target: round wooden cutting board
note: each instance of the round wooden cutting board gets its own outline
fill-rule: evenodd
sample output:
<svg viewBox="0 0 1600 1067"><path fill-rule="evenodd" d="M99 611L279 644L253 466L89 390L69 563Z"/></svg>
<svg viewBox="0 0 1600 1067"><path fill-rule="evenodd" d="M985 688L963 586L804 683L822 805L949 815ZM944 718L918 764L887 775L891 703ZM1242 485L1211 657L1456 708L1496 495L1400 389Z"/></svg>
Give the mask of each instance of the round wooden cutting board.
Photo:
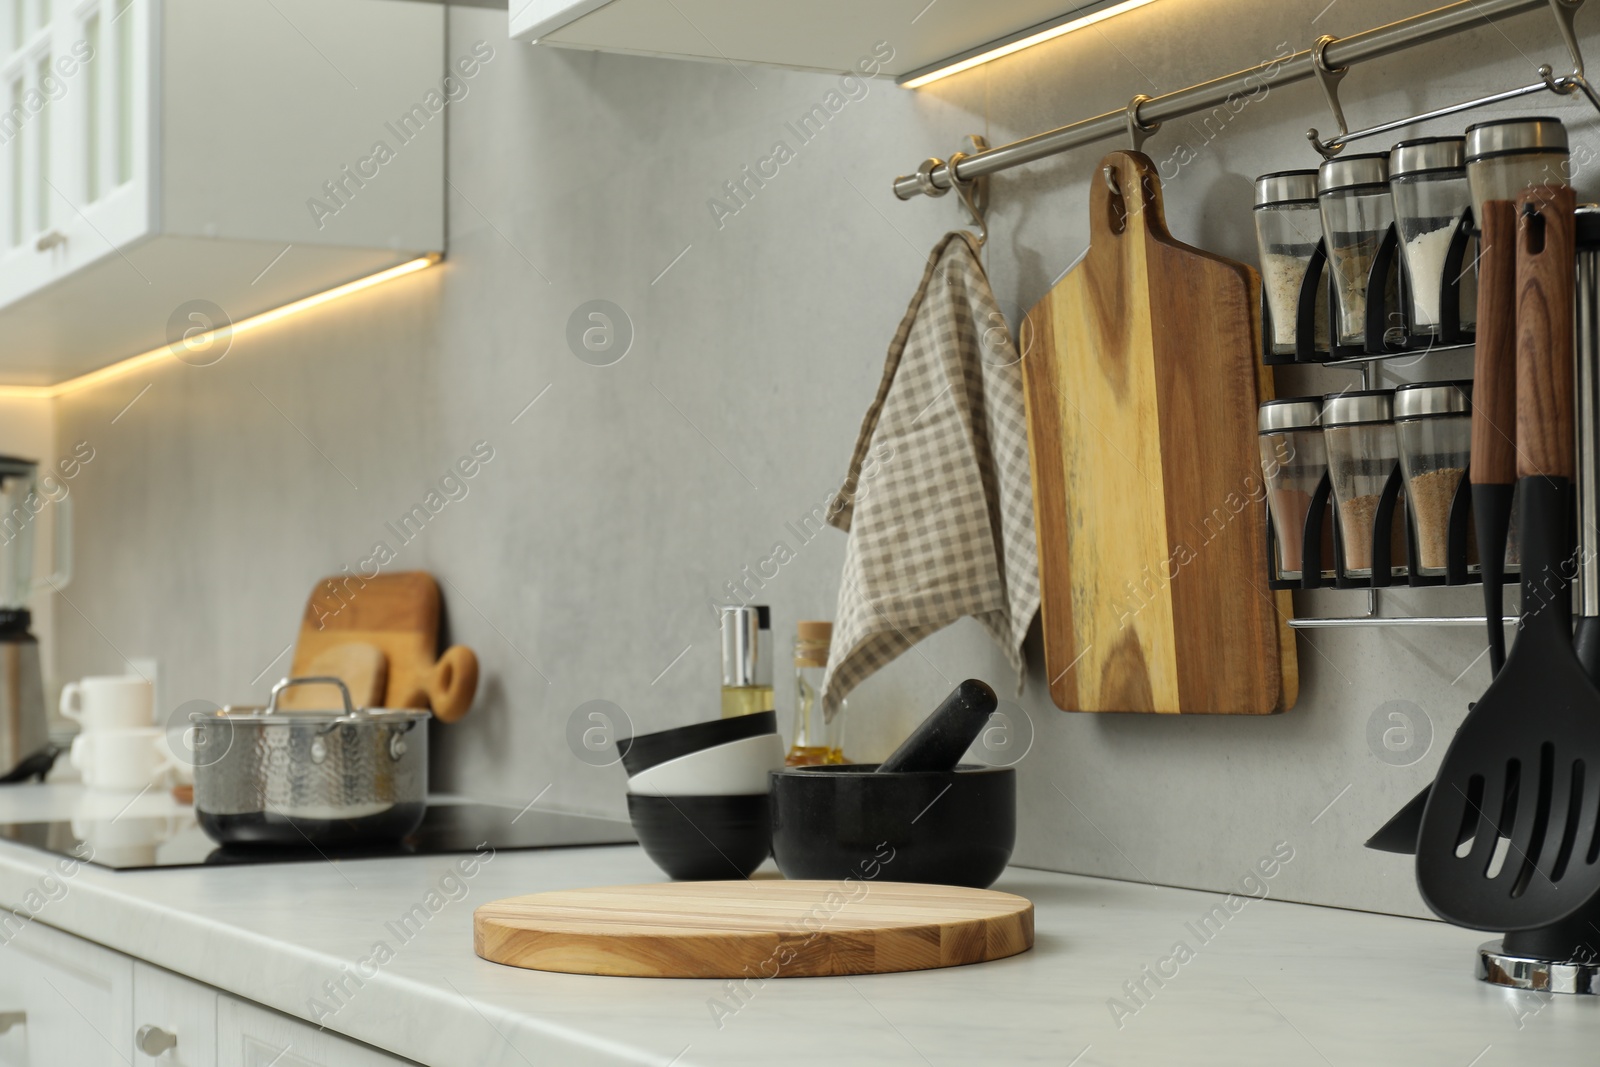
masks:
<svg viewBox="0 0 1600 1067"><path fill-rule="evenodd" d="M959 887L888 882L759 880L665 883L550 892L504 899L480 906L474 913L474 949L481 958L510 966L567 973L640 977L717 978L836 976L926 969L986 961L1014 955L1033 946L1033 903L1017 895Z"/></svg>

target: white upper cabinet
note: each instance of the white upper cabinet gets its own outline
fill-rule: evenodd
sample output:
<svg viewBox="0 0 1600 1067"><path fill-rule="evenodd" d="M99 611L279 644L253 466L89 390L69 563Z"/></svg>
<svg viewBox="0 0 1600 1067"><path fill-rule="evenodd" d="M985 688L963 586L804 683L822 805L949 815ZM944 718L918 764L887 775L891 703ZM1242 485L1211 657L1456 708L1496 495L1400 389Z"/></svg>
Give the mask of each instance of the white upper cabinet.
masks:
<svg viewBox="0 0 1600 1067"><path fill-rule="evenodd" d="M445 8L380 0L0 0L0 385L51 385L170 343L184 308L201 301L234 322L444 248Z"/></svg>
<svg viewBox="0 0 1600 1067"><path fill-rule="evenodd" d="M510 30L514 39L582 49L742 63L756 63L835 73L884 73L898 77L1060 17L1107 8L1107 0L914 0L748 0L512 0Z"/></svg>

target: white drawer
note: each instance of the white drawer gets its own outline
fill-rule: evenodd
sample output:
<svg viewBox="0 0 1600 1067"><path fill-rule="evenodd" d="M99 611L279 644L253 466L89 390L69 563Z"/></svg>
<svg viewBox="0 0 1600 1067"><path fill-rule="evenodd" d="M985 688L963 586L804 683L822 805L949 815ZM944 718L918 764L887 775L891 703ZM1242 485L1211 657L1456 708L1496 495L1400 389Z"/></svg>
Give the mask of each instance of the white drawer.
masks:
<svg viewBox="0 0 1600 1067"><path fill-rule="evenodd" d="M414 1067L413 1063L325 1031L298 1020L224 994L219 994L217 1018L218 1052L216 1067Z"/></svg>

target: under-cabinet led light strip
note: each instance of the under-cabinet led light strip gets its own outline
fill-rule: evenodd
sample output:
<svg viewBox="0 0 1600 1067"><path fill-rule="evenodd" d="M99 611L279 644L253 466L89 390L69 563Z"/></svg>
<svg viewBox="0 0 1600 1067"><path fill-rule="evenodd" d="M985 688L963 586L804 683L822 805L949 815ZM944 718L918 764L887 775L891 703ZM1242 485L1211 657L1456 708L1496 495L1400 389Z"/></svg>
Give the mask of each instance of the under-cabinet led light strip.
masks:
<svg viewBox="0 0 1600 1067"><path fill-rule="evenodd" d="M932 82L1050 40L1152 2L1152 0L1125 0L1083 15L1069 15L1052 24L1046 24L1041 28L1032 27L970 52L959 55L930 68L926 67L897 79L898 84L907 89L919 88Z"/></svg>
<svg viewBox="0 0 1600 1067"><path fill-rule="evenodd" d="M376 273L249 317L229 325L206 331L188 340L187 345L201 348L214 338L230 334L234 337L266 325L429 267L441 261L442 255L436 253L420 257ZM170 343L57 384L40 386L18 385L0 385L0 398L50 399L85 388L97 385L167 359L177 359L173 347Z"/></svg>

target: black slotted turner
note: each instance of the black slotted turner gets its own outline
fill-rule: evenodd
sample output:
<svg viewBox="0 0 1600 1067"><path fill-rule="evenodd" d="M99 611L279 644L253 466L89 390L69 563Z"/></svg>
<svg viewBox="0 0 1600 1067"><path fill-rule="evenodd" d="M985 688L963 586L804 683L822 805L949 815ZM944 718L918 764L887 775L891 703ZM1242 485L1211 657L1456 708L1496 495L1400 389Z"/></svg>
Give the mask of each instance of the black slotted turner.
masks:
<svg viewBox="0 0 1600 1067"><path fill-rule="evenodd" d="M1519 196L1517 284L1517 465L1522 543L1523 626L1504 665L1452 741L1429 796L1418 841L1416 867L1420 891L1431 909L1451 923L1475 929L1512 932L1548 926L1572 915L1600 893L1600 694L1573 652L1569 584L1578 562L1571 555L1569 500L1573 467L1573 392L1574 194L1569 187L1537 186Z"/></svg>

